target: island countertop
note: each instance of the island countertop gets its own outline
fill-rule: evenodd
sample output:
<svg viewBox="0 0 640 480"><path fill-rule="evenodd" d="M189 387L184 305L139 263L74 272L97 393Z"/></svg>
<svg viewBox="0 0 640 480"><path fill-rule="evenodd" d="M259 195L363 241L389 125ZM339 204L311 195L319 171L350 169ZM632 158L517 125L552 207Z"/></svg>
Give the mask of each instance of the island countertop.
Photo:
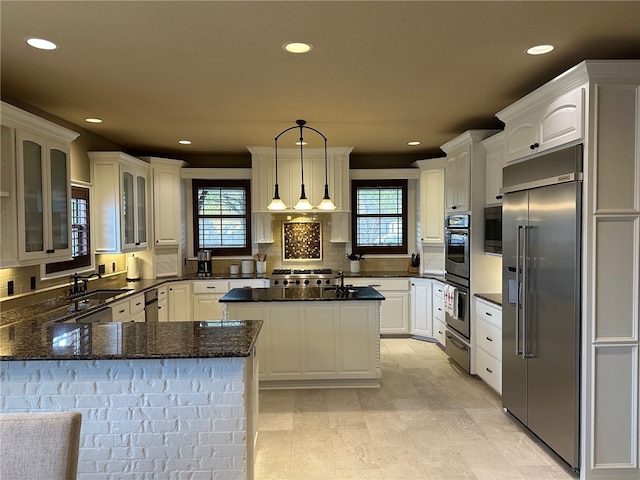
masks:
<svg viewBox="0 0 640 480"><path fill-rule="evenodd" d="M263 323L261 320L214 320L194 322L131 322L127 323L113 322L88 324L58 323L44 325L34 328L28 322L10 327L15 330L0 340L0 361L13 360L70 360L200 358L249 357Z"/></svg>
<svg viewBox="0 0 640 480"><path fill-rule="evenodd" d="M371 287L350 287L343 292L337 291L335 287L315 287L293 288L271 287L269 288L234 288L224 295L219 301L224 303L247 302L274 302L307 301L343 301L384 300L385 298L381 293Z"/></svg>

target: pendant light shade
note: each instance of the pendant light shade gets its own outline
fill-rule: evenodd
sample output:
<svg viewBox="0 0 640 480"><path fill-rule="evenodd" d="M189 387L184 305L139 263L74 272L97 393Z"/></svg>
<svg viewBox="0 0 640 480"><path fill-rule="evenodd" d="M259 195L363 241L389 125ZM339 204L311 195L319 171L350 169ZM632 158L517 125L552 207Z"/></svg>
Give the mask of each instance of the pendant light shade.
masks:
<svg viewBox="0 0 640 480"><path fill-rule="evenodd" d="M322 133L315 129L306 125L306 121L300 119L296 121L296 126L289 127L278 134L274 140L275 145L274 149L275 155L275 186L273 199L267 207L268 210L276 211L281 210L286 210L287 208L283 201L280 199L278 187L278 140L280 136L292 129L298 128L300 132L299 140L300 152L301 178L301 193L298 201L293 208L299 211L308 211L314 208L307 198L305 190L304 175L304 154L303 145L304 147L303 131L305 128L313 131L320 135L324 141L324 153L325 175L324 196L321 202L318 206L318 210L331 211L336 209L329 195L328 180L327 138Z"/></svg>

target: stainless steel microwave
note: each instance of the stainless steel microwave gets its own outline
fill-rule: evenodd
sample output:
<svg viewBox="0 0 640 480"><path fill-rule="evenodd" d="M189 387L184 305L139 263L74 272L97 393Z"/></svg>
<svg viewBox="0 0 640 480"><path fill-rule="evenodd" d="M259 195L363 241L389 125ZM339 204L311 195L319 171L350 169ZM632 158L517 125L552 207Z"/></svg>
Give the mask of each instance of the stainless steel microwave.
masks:
<svg viewBox="0 0 640 480"><path fill-rule="evenodd" d="M486 207L484 210L484 251L488 253L502 254L502 205L498 206Z"/></svg>

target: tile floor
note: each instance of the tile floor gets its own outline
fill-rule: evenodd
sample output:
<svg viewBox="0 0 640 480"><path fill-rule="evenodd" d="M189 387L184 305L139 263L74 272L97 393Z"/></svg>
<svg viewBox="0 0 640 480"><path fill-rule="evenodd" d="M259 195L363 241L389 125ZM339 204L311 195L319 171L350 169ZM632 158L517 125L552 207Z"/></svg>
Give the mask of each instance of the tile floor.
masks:
<svg viewBox="0 0 640 480"><path fill-rule="evenodd" d="M552 457L502 412L500 397L481 381L460 371L436 344L410 339L383 339L381 344L383 375L380 389L264 390L260 392L259 437L255 480L279 479L294 480L352 480L386 479L409 480L519 480L574 479Z"/></svg>

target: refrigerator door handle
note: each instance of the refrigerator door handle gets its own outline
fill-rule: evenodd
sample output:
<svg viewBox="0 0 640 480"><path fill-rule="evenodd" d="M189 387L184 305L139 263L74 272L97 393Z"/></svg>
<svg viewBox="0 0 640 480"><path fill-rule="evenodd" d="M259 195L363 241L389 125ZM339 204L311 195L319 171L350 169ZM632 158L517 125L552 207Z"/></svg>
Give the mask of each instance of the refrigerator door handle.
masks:
<svg viewBox="0 0 640 480"><path fill-rule="evenodd" d="M519 225L516 232L516 284L517 285L516 292L515 317L515 354L518 356L524 354L520 348L520 331L519 327L520 323L520 309L522 294L520 286L521 284L521 234L523 227Z"/></svg>
<svg viewBox="0 0 640 480"><path fill-rule="evenodd" d="M523 246L522 281L523 285L522 302L522 358L525 359L529 357L527 350L528 310L527 300L529 292L528 278L529 276L530 234L532 227L524 225L523 230L524 235L523 240Z"/></svg>

